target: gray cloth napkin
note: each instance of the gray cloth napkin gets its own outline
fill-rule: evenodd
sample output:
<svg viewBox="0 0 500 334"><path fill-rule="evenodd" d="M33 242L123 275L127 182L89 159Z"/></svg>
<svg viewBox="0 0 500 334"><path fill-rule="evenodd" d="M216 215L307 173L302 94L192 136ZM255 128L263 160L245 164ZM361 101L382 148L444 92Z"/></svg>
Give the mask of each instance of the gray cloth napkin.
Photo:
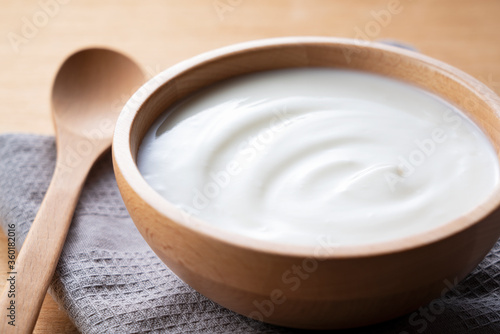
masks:
<svg viewBox="0 0 500 334"><path fill-rule="evenodd" d="M300 333L308 331L294 330L263 324L236 314L220 306L196 292L174 275L152 251L139 234L125 209L115 181L109 152L93 168L83 190L51 287L51 294L66 311L78 329L83 333ZM419 311L378 325L339 332L344 333L500 333L500 242L495 247L475 270L458 286ZM24 239L40 205L53 172L56 154L53 137L17 134L0 136L0 221L5 232L7 224L15 224L19 247Z"/></svg>

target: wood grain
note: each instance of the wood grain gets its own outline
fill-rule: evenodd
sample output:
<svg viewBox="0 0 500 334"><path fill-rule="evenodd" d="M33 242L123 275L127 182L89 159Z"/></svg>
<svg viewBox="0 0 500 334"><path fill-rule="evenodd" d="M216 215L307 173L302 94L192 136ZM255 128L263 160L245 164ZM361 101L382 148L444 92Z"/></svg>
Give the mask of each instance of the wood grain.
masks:
<svg viewBox="0 0 500 334"><path fill-rule="evenodd" d="M11 32L22 36L23 17L29 20L42 9L38 1L10 1L2 0L0 15L0 70L2 74L0 78L0 132L16 131L53 134L50 113L50 88L55 72L65 57L77 49L93 45L109 46L126 52L142 64L146 72L154 74L183 59L214 48L237 42L260 38L291 35L317 35L347 37L359 37L359 32L370 32L369 39L392 38L411 43L424 53L453 65L476 77L500 94L500 21L498 17L500 2L495 0L476 1L472 0L437 0L399 1L403 9L399 14L392 15L389 23L379 24L380 30L377 34L375 20L374 14L388 8L389 0L365 1L334 1L324 0L292 1L284 0L268 1L264 0L242 1L219 16L212 0L175 1L155 0L140 3L132 0L117 1L65 1L42 28L15 52L6 36ZM47 297L34 333L70 333L72 325L52 300ZM4 239L0 244L0 256L7 252ZM0 274L5 274L6 262L4 258L0 264Z"/></svg>

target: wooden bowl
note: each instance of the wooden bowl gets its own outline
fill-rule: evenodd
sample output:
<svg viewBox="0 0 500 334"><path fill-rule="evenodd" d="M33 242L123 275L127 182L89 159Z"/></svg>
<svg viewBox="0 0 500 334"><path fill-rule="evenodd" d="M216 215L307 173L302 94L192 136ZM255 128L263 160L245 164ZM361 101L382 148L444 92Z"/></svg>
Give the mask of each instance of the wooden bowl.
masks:
<svg viewBox="0 0 500 334"><path fill-rule="evenodd" d="M488 135L498 155L500 148L500 99L487 87L470 76L446 64L416 53L388 46L345 39L314 37L299 37L262 40L230 46L200 55L171 67L148 82L130 99L119 118L114 136L113 151L115 173L123 199L139 231L151 247L176 275L199 292L223 306L252 318L283 326L314 329L348 328L376 323L408 313L440 296L450 282L460 281L484 258L500 236L500 190L498 186L487 200L468 214L427 232L392 241L364 246L329 246L326 242L318 247L277 245L271 242L255 240L220 229L183 212L152 189L140 174L136 164L138 148L146 132L161 113L175 102L202 88L231 77L252 72L282 68L315 66L348 68L377 73L414 84L440 96L462 109Z"/></svg>

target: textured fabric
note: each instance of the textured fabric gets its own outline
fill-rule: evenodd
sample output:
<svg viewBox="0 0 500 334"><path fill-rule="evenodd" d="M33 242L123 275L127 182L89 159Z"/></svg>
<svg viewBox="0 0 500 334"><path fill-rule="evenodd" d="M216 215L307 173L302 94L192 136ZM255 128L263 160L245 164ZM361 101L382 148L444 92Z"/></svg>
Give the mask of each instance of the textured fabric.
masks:
<svg viewBox="0 0 500 334"><path fill-rule="evenodd" d="M197 293L179 279L164 265L143 240L127 213L116 186L109 153L94 166L83 190L51 287L51 294L67 312L81 333L299 333L306 332L262 324L231 312ZM500 244L496 245L480 265L458 286L419 311L379 325L338 332L343 333L500 333ZM29 135L1 135L0 140L0 221L5 232L7 224L16 223L16 231L20 246L38 209L49 183L55 163L55 146L53 137Z"/></svg>

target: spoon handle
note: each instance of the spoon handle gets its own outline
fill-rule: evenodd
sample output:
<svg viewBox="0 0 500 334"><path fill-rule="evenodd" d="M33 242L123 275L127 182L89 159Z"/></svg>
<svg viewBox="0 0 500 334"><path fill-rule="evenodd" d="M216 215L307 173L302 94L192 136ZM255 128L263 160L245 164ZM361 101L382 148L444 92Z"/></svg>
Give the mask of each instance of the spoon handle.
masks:
<svg viewBox="0 0 500 334"><path fill-rule="evenodd" d="M38 317L42 303L58 262L79 196L87 175L95 159L82 159L76 164L70 167L61 162L69 161L68 156L58 150L56 169L44 199L14 264L10 266L6 284L0 296L0 308L1 312L0 333L32 333Z"/></svg>

